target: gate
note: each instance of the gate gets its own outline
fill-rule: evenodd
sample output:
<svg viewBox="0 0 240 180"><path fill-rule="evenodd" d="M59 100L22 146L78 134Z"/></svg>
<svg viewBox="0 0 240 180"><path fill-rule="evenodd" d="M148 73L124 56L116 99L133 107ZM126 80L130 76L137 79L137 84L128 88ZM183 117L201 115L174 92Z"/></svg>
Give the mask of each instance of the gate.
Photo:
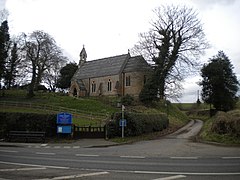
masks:
<svg viewBox="0 0 240 180"><path fill-rule="evenodd" d="M102 127L90 127L92 126L87 127L75 126L73 128L73 137L78 139L81 138L105 138L106 126Z"/></svg>

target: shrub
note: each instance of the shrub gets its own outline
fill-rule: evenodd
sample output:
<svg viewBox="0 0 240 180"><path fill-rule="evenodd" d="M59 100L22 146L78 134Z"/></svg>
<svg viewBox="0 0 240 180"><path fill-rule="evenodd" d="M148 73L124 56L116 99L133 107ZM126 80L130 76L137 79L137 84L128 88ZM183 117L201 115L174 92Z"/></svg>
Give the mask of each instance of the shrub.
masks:
<svg viewBox="0 0 240 180"><path fill-rule="evenodd" d="M168 127L169 123L169 121L166 115L164 114L153 114L133 113L125 113L123 118L127 120L127 126L124 128L125 136L137 136L145 133L149 133L153 132L160 131ZM122 114L120 113L116 113L113 115L113 119L107 124L108 137L110 138L118 136L121 136L121 128L119 124L119 120L121 119Z"/></svg>
<svg viewBox="0 0 240 180"><path fill-rule="evenodd" d="M127 105L132 105L132 104L134 100L134 98L128 94L124 96L123 96L121 100L122 104Z"/></svg>

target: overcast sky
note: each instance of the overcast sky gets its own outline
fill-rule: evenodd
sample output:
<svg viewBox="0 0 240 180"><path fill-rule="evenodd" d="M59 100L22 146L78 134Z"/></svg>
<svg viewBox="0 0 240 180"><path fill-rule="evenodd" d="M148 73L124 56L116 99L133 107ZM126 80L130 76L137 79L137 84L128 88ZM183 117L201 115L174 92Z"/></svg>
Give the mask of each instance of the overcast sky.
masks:
<svg viewBox="0 0 240 180"><path fill-rule="evenodd" d="M201 59L205 62L220 50L223 50L230 59L235 68L234 71L240 80L240 50L239 46L240 40L240 0L0 0L0 9L6 8L10 14L8 18L11 35L17 35L22 32L30 33L36 30L42 30L54 37L58 44L65 52L68 56L70 60L78 63L79 59L79 54L83 46L85 46L89 60L118 55L127 53L139 39L138 34L142 32L146 32L151 27L150 22L154 17L153 9L163 4L183 4L187 6L192 7L199 13L199 18L203 24L203 28L211 47ZM194 76L185 80L183 96L180 100L182 102L195 102L197 98L197 91L201 88L196 84L200 80L200 76Z"/></svg>

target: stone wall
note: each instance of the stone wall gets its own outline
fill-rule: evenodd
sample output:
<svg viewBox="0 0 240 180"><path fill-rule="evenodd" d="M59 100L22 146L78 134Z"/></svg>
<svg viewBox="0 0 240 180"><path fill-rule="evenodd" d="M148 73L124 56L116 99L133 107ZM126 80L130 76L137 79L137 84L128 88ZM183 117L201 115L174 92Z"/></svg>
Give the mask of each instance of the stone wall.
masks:
<svg viewBox="0 0 240 180"><path fill-rule="evenodd" d="M144 74L145 76L144 72L131 72L129 73L125 73L125 88L124 95L127 95L128 94L132 96L138 96L142 89L144 85ZM130 77L130 86L126 86L126 78L129 77Z"/></svg>
<svg viewBox="0 0 240 180"><path fill-rule="evenodd" d="M119 75L112 75L114 76L99 77L95 78L83 79L83 83L84 83L86 88L89 93L89 96L98 96L102 95L107 96L114 96L118 94L118 89L117 91L116 86L117 80L119 83ZM93 84L96 84L94 89L95 89L94 93L92 88ZM108 89L110 87L108 87L111 83L111 87L112 88Z"/></svg>
<svg viewBox="0 0 240 180"><path fill-rule="evenodd" d="M145 72L130 72L119 75L101 77L84 79L82 80L87 90L87 92L80 92L80 90L77 83L73 81L71 82L70 95L73 95L74 91L75 87L77 91L77 97L86 96L102 96L100 95L107 96L115 96L119 95L120 96L129 94L129 95L137 97L141 91L144 85L144 78L148 77L148 74ZM126 86L126 77L130 77L130 85ZM109 83L111 83L111 89L107 89L109 88ZM124 89L123 87L124 84Z"/></svg>

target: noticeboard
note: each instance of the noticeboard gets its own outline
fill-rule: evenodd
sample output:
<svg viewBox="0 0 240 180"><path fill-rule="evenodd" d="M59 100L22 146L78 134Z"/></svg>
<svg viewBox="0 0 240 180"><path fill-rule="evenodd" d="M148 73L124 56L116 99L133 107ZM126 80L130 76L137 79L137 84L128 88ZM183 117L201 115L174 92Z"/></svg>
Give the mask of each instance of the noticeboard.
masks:
<svg viewBox="0 0 240 180"><path fill-rule="evenodd" d="M62 134L71 134L72 132L72 126L57 126L57 133Z"/></svg>
<svg viewBox="0 0 240 180"><path fill-rule="evenodd" d="M66 124L64 125L71 124L72 124L72 114L64 112L62 113L57 114L57 124L61 124L63 125Z"/></svg>

